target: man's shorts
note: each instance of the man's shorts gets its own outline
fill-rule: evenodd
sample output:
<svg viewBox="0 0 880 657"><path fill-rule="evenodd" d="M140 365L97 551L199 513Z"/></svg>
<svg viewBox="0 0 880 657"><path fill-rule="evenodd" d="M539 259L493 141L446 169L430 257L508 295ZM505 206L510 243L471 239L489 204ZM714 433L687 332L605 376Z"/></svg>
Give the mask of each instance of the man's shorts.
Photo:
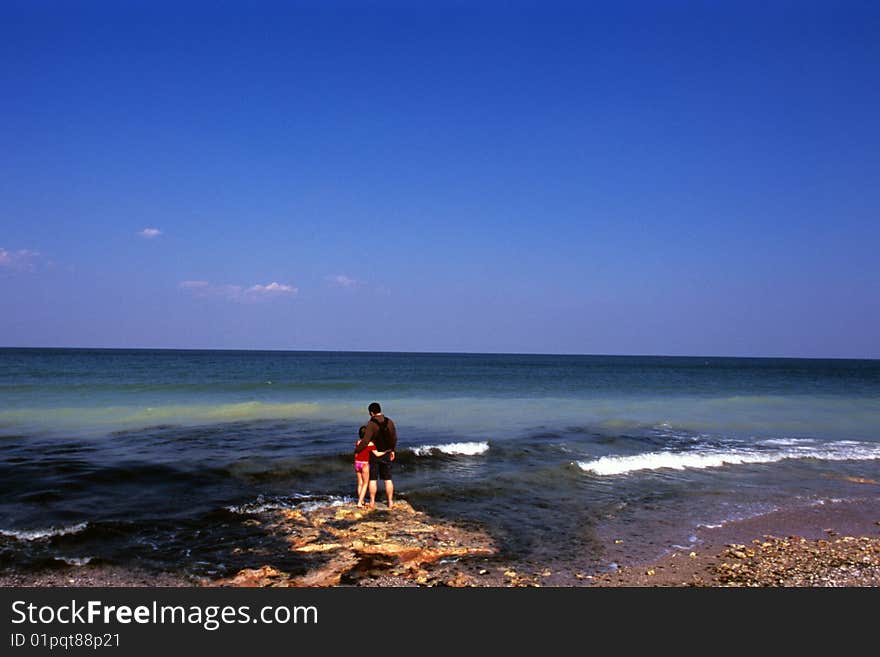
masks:
<svg viewBox="0 0 880 657"><path fill-rule="evenodd" d="M392 479L392 462L390 458L390 454L386 454L381 457L371 457L370 462L370 474L369 476L371 481L376 481L377 479L390 480Z"/></svg>

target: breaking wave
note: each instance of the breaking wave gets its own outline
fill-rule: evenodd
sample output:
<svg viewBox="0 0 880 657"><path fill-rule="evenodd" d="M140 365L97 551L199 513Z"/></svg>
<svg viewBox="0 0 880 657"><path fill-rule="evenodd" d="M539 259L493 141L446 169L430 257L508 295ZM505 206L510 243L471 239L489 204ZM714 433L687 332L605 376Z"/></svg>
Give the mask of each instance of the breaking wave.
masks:
<svg viewBox="0 0 880 657"><path fill-rule="evenodd" d="M430 456L438 452L449 455L457 455L472 456L482 454L489 450L489 443L485 442L469 442L453 443L438 445L424 445L413 448L412 452L418 456Z"/></svg>
<svg viewBox="0 0 880 657"><path fill-rule="evenodd" d="M88 525L87 521L73 525L62 527L53 527L44 529L22 530L0 529L0 536L10 537L22 541L34 541L43 540L65 535L74 534L83 531Z"/></svg>
<svg viewBox="0 0 880 657"><path fill-rule="evenodd" d="M589 461L577 461L578 468L602 476L626 474L638 471L666 469L683 470L689 468L696 469L715 468L730 465L772 463L787 459L813 459L831 461L880 459L880 446L849 441L827 446L823 448L805 446L791 449L757 452L744 449L672 452L668 451L650 452L627 456L608 456Z"/></svg>

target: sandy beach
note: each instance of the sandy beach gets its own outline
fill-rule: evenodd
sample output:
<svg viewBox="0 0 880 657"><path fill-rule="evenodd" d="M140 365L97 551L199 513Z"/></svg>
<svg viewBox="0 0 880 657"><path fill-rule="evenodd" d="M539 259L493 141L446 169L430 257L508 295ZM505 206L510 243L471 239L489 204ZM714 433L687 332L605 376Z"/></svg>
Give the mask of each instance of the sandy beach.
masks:
<svg viewBox="0 0 880 657"><path fill-rule="evenodd" d="M835 502L782 511L701 530L692 549L669 552L666 556L648 563L628 559L628 546L612 539L606 549L620 566L608 572L592 573L507 562L495 552L491 537L477 529L431 518L402 501L393 509L360 510L350 504L305 514L294 510L272 511L261 520L268 530L284 536L294 550L319 557L320 566L294 577L271 566L271 554L255 556L256 567L222 579L195 578L169 572L158 573L112 565L69 566L32 572L7 571L0 575L0 585L36 587L125 586L356 586L379 587L424 586L688 587L692 586L827 587L880 586L880 501Z"/></svg>

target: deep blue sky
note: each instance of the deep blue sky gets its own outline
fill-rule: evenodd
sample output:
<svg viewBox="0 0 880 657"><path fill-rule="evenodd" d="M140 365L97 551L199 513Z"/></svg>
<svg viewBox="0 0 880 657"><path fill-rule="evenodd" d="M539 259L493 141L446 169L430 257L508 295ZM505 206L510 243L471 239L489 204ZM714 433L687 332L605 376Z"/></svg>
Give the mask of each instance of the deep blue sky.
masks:
<svg viewBox="0 0 880 657"><path fill-rule="evenodd" d="M554 3L425 3L421 10L381 3L298 6L289 3L29 2L0 3L0 346L72 346L880 357L880 5L868 2L608 2L581 9Z"/></svg>

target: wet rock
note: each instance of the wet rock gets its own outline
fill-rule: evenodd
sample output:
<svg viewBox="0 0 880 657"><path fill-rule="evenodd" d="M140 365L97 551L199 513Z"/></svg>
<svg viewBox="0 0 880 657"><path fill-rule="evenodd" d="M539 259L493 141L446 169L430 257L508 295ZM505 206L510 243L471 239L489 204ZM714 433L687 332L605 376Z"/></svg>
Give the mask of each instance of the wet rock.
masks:
<svg viewBox="0 0 880 657"><path fill-rule="evenodd" d="M297 509L269 510L260 514L262 529L286 542L290 550L312 563L305 574L290 575L269 564L242 570L233 577L212 582L213 586L336 586L344 581L357 584L368 578L399 578L388 582L394 585L407 582L422 585L470 586L474 583L462 570L457 561L465 557L495 555L496 549L490 537L481 531L461 528L450 523L441 523L414 509L406 501L396 502L394 510L360 509L353 505L320 508L307 512ZM437 572L427 573L424 566L431 566Z"/></svg>
<svg viewBox="0 0 880 657"><path fill-rule="evenodd" d="M252 569L243 569L233 577L223 581L223 585L239 587L262 587L284 585L289 580L289 576L285 573L271 566L263 566L263 567Z"/></svg>

